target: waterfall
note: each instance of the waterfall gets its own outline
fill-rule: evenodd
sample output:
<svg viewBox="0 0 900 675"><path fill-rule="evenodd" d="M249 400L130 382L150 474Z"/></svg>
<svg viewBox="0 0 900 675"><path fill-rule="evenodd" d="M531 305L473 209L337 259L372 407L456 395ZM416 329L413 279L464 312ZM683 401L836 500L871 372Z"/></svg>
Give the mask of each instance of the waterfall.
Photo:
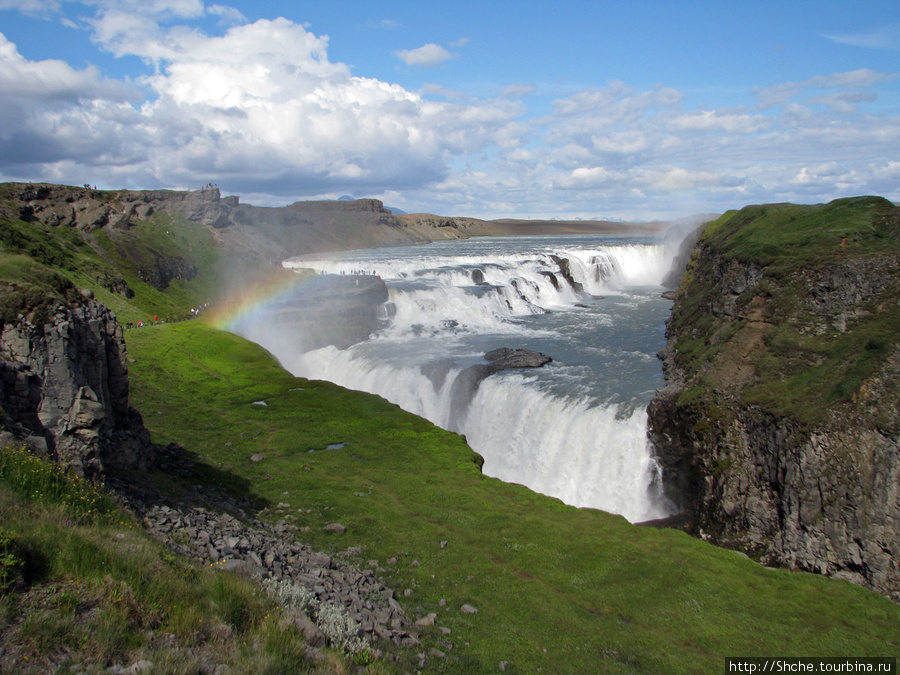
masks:
<svg viewBox="0 0 900 675"><path fill-rule="evenodd" d="M633 522L666 516L670 511L661 494L658 471L647 442L645 409L655 388L662 385L661 367L654 355L664 342L663 326L669 303L660 298L660 283L671 258L657 242L630 238L581 238L570 242L537 238L495 238L436 244L422 247L353 252L321 258L286 261L285 265L333 275L378 274L387 284L389 299L382 307L383 329L345 350L331 346L304 352L290 347L301 342L257 320L232 329L267 347L295 374L377 394L444 428L464 434L471 447L483 456L485 474L526 486L575 506L597 508L620 514ZM507 370L481 379L462 376L484 362L483 353L501 346L534 349L548 354L555 360L541 369Z"/></svg>

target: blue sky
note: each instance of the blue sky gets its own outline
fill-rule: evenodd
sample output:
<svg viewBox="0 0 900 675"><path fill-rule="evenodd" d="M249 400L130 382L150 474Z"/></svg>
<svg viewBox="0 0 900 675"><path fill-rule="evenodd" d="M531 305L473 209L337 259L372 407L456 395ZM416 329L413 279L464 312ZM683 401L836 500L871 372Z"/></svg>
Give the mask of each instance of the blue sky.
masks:
<svg viewBox="0 0 900 675"><path fill-rule="evenodd" d="M257 205L279 205L302 199L369 196L405 210L482 217L654 219L736 208L752 203L787 201L814 203L856 194L878 194L900 201L900 2L890 1L695 2L655 1L422 1L208 2L201 0L0 0L0 180L49 181L105 187L194 189L208 182Z"/></svg>

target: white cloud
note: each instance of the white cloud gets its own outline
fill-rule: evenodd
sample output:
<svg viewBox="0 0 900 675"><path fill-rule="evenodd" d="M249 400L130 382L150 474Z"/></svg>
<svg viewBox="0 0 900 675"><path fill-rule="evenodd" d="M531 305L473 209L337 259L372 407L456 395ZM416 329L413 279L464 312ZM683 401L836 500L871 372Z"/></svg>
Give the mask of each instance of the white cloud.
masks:
<svg viewBox="0 0 900 675"><path fill-rule="evenodd" d="M857 47L895 50L900 49L900 23L883 25L866 32L824 35L826 38L840 44Z"/></svg>
<svg viewBox="0 0 900 675"><path fill-rule="evenodd" d="M94 69L78 71L59 61L29 62L4 38L0 46L0 91L8 102L5 110L22 110L13 120L6 114L8 135L35 141L0 153L0 171L9 176L9 166L40 166L46 176L68 171L78 176L77 183L106 163L105 178L112 182L123 176L146 185L193 186L215 176L241 183L248 191L295 196L320 194L330 189L373 191L379 189L411 189L445 178L451 157L493 146L514 147L522 130L512 125L521 108L516 101L441 103L427 101L398 85L353 75L346 65L328 61L327 40L286 19L264 20L233 27L215 38L180 24L167 28L115 10L105 10L94 22L94 39L115 53L139 55L153 64L155 72L138 81L154 94L136 108L127 98L128 86L104 81ZM191 14L197 9L192 3L168 3L163 12Z"/></svg>
<svg viewBox="0 0 900 675"><path fill-rule="evenodd" d="M877 95L869 92L858 92L854 93L838 93L814 97L809 100L810 105L822 105L826 106L836 113L843 115L851 115L857 112L861 103L871 103L877 100Z"/></svg>
<svg viewBox="0 0 900 675"><path fill-rule="evenodd" d="M651 143L645 134L638 130L621 130L591 137L591 145L593 149L602 154L634 155L647 149Z"/></svg>
<svg viewBox="0 0 900 675"><path fill-rule="evenodd" d="M247 22L246 17L237 9L223 5L213 4L206 7L206 12L211 15L219 16L223 23L234 25Z"/></svg>
<svg viewBox="0 0 900 675"><path fill-rule="evenodd" d="M868 69L859 69L852 71L814 77L802 82L789 82L764 88L755 88L752 93L756 98L760 107L764 109L784 105L793 99L805 93L809 90L832 89L856 90L896 79L897 74L879 72Z"/></svg>
<svg viewBox="0 0 900 675"><path fill-rule="evenodd" d="M6 104L3 108L9 110L14 107L25 109L44 107L53 108L99 98L113 98L127 101L129 88L121 83L104 80L97 69L91 66L80 71L59 60L28 61L18 51L16 46L0 32L0 89Z"/></svg>
<svg viewBox="0 0 900 675"><path fill-rule="evenodd" d="M418 48L410 50L399 50L395 52L396 56L408 65L414 65L430 67L436 66L448 60L455 59L457 55L434 43L430 43Z"/></svg>
<svg viewBox="0 0 900 675"><path fill-rule="evenodd" d="M735 113L726 111L702 110L678 116L672 119L670 127L675 130L706 133L753 134L769 129L772 125L771 120L761 116L742 113Z"/></svg>
<svg viewBox="0 0 900 675"><path fill-rule="evenodd" d="M719 178L714 172L691 170L681 167L673 167L667 170L648 172L644 177L648 188L656 190L669 191L681 191L702 189L709 190L719 185Z"/></svg>
<svg viewBox="0 0 900 675"><path fill-rule="evenodd" d="M612 174L606 169L602 167L578 167L566 175L561 176L555 181L554 186L558 189L592 189L601 187L610 181Z"/></svg>

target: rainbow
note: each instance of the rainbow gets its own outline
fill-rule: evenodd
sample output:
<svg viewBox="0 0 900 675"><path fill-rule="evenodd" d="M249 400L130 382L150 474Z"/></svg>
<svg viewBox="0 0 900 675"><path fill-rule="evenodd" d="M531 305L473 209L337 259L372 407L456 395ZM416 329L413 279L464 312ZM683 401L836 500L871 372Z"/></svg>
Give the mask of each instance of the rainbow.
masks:
<svg viewBox="0 0 900 675"><path fill-rule="evenodd" d="M275 272L247 283L238 290L213 306L207 313L207 318L212 325L222 330L232 331L255 320L259 315L272 307L286 302L317 287L316 275L311 273L302 274L285 270L276 270Z"/></svg>

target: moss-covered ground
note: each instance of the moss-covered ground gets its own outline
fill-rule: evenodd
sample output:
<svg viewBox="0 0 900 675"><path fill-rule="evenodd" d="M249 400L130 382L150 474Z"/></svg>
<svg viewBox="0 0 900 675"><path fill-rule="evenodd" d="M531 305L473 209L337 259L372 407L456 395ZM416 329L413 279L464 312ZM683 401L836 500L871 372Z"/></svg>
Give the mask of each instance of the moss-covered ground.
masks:
<svg viewBox="0 0 900 675"><path fill-rule="evenodd" d="M742 393L743 401L777 417L786 416L805 426L821 423L828 408L859 400L861 387L893 354L900 340L900 276L896 262L900 257L900 209L880 197L856 197L815 205L779 204L747 207L726 213L706 228L697 243L708 253L706 262L695 260L688 267L668 331L676 339L675 354L678 366L706 389L714 388L705 378L704 368L721 357L746 362L756 374ZM720 287L710 275L718 274L709 261L718 260L724 266L736 263L760 270L759 282L739 297L736 317L712 310L724 300ZM824 270L863 269L870 289L860 288L850 272L843 282L818 281L819 293L864 298L850 304L843 326L826 319L840 314L840 297L831 309L824 298L820 308L812 295L812 279L821 279ZM754 316L767 324L763 347L749 351L730 339Z"/></svg>
<svg viewBox="0 0 900 675"><path fill-rule="evenodd" d="M156 442L177 441L200 459L197 480L228 473L269 506L268 518L289 518L312 545L336 552L359 546L358 564L377 564L390 585L402 592L406 610L415 617L437 613L437 625L451 629L448 637L432 627L425 630L424 647L442 650L447 658L430 660L434 672L496 672L501 662L508 662L507 672L724 672L726 656L772 655L894 655L900 643L900 609L882 597L845 583L807 574L764 568L737 553L708 545L681 532L634 526L619 517L593 510L568 507L557 500L481 475L475 453L458 437L373 396L290 376L260 347L197 321L128 331L133 401L142 411ZM343 535L321 529L334 521L348 527ZM463 603L478 608L476 615L460 612ZM259 452L267 459L250 461Z"/></svg>

